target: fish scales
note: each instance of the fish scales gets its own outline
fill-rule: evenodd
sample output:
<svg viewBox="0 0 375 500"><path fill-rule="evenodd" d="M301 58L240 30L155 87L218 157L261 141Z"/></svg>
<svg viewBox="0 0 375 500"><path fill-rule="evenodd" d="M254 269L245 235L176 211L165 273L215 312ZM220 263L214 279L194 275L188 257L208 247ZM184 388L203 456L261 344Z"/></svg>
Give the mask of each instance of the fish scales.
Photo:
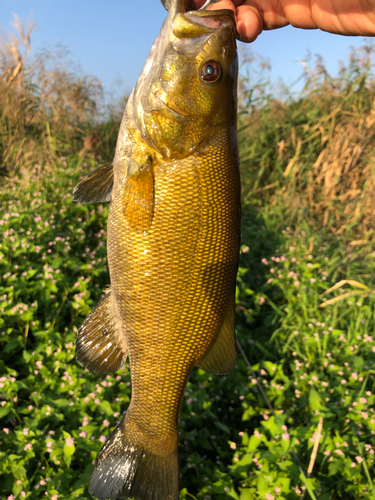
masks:
<svg viewBox="0 0 375 500"><path fill-rule="evenodd" d="M238 210L239 184L236 153L230 150L231 138L222 133L215 135L205 154L198 153L192 157L165 165L155 169L155 211L152 226L145 234L132 230L121 216L123 203L121 192L111 202L108 230L108 259L113 269L112 288L126 327L132 383L132 401L128 410L146 441L153 432L161 439L168 439L176 430L179 405L191 368L197 364L211 344L220 325L237 270L239 222ZM174 400L173 413L168 405L169 400ZM208 229L200 232L201 226Z"/></svg>
<svg viewBox="0 0 375 500"><path fill-rule="evenodd" d="M237 56L234 38L235 24L232 11L185 11L183 0L162 1L169 8L169 14L153 47L137 85L128 101L121 126L113 165L107 164L88 176L75 187L73 200L84 202L111 201L108 220L108 258L111 286L77 333L76 358L90 370L103 374L120 368L128 355L132 381L132 395L129 408L97 456L88 491L97 498L136 498L142 500L175 500L179 499L178 438L178 413L189 376L196 365L213 374L227 373L235 365L234 301L240 234L240 183L236 123Z"/></svg>

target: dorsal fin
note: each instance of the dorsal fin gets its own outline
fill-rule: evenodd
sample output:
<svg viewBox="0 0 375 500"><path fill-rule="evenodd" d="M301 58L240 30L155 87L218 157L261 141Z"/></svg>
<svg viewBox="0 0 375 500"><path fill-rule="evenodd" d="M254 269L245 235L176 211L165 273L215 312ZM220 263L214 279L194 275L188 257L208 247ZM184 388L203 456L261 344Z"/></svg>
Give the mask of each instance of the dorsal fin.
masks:
<svg viewBox="0 0 375 500"><path fill-rule="evenodd" d="M127 357L127 352L125 352L123 342L120 341L116 324L113 317L111 305L111 290L102 298L94 309L87 317L77 334L76 347L76 357L77 361L90 371L97 373L105 373L117 371L125 362Z"/></svg>
<svg viewBox="0 0 375 500"><path fill-rule="evenodd" d="M113 164L110 162L100 167L92 172L88 175L76 185L73 191L73 201L83 203L95 203L111 201L111 197L113 185Z"/></svg>

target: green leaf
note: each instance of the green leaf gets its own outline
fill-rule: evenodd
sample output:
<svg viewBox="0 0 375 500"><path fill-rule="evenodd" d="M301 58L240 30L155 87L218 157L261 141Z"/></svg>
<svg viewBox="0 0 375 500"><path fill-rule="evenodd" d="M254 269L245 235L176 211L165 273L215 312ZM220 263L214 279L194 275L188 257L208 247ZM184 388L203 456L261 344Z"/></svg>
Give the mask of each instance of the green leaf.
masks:
<svg viewBox="0 0 375 500"><path fill-rule="evenodd" d="M67 399L61 398L53 401L52 404L53 404L58 408L62 409L69 408L69 402ZM69 435L68 437L70 437Z"/></svg>
<svg viewBox="0 0 375 500"><path fill-rule="evenodd" d="M20 340L18 339L20 338L14 338L3 348L3 352L10 352L14 350L18 347L22 345Z"/></svg>
<svg viewBox="0 0 375 500"><path fill-rule="evenodd" d="M317 391L313 388L311 388L309 394L309 404L311 409L314 410L318 410L321 408L322 404L321 399Z"/></svg>
<svg viewBox="0 0 375 500"><path fill-rule="evenodd" d="M100 402L99 407L100 411L101 411L107 415L105 416L112 416L113 414L113 409L109 402L104 400Z"/></svg>
<svg viewBox="0 0 375 500"><path fill-rule="evenodd" d="M32 358L31 354L27 351L25 349L22 354L23 360L24 358L25 363L29 363Z"/></svg>
<svg viewBox="0 0 375 500"><path fill-rule="evenodd" d="M11 410L11 407L9 406L1 406L0 409L0 418L4 418Z"/></svg>
<svg viewBox="0 0 375 500"><path fill-rule="evenodd" d="M25 467L21 466L17 466L12 469L13 474L16 479L23 479L26 477L27 473Z"/></svg>
<svg viewBox="0 0 375 500"><path fill-rule="evenodd" d="M246 489L241 489L241 491L239 499L242 500L254 500L256 491L252 488L244 488Z"/></svg>
<svg viewBox="0 0 375 500"><path fill-rule="evenodd" d="M63 449L61 448L54 448L50 454L51 458L53 458L59 456L63 454Z"/></svg>
<svg viewBox="0 0 375 500"><path fill-rule="evenodd" d="M307 490L309 493L312 500L317 500L315 495L313 491L313 488L311 484L311 479L306 477L301 468L301 472L300 477L305 485Z"/></svg>
<svg viewBox="0 0 375 500"><path fill-rule="evenodd" d="M215 421L214 423L216 426L227 434L230 435L231 433L230 429L224 424L223 423L219 421Z"/></svg>
<svg viewBox="0 0 375 500"><path fill-rule="evenodd" d="M65 455L69 457L73 455L75 451L75 445L70 445L64 444L63 451Z"/></svg>
<svg viewBox="0 0 375 500"><path fill-rule="evenodd" d="M251 453L245 453L239 461L234 463L232 466L233 469L237 469L238 467L242 467L242 468L247 465L249 465L253 463L253 454Z"/></svg>
<svg viewBox="0 0 375 500"><path fill-rule="evenodd" d="M253 451L258 448L258 446L261 441L261 439L254 435L252 435L249 440L248 446L247 447L247 451Z"/></svg>
<svg viewBox="0 0 375 500"><path fill-rule="evenodd" d="M266 369L269 374L269 375L274 376L276 372L277 366L277 365L269 361L264 361L263 364L264 368Z"/></svg>
<svg viewBox="0 0 375 500"><path fill-rule="evenodd" d="M335 461L330 462L328 468L329 471L328 476L331 476L337 473L342 467L342 462L338 460L333 460Z"/></svg>
<svg viewBox="0 0 375 500"><path fill-rule="evenodd" d="M65 440L71 437L71 434L70 434L64 430L63 431L63 435Z"/></svg>

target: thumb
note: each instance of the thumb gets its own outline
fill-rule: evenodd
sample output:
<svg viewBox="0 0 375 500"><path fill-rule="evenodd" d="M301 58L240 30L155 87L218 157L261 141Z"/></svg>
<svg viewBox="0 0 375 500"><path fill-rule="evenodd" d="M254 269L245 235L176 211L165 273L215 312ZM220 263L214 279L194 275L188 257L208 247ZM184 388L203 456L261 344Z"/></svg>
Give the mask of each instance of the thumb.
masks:
<svg viewBox="0 0 375 500"><path fill-rule="evenodd" d="M246 2L246 4L241 5L237 7L236 17L237 25L237 31L238 33L237 38L241 41L249 43L254 41L263 30L263 18L259 9L255 2Z"/></svg>

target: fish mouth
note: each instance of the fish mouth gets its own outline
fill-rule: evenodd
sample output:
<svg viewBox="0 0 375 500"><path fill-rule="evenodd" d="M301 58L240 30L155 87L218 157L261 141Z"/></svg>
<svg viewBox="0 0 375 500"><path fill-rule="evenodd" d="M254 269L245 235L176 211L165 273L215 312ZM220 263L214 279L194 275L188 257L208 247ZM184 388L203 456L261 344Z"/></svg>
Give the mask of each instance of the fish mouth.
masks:
<svg viewBox="0 0 375 500"><path fill-rule="evenodd" d="M235 26L235 17L233 11L229 9L224 9L220 10L206 10L190 11L185 13L184 16L193 22L209 29L215 31L219 29L231 26Z"/></svg>
<svg viewBox="0 0 375 500"><path fill-rule="evenodd" d="M153 94L155 98L171 111L179 116L186 117L191 117L191 115L183 111L174 104L169 103L167 104L159 94L159 91L155 91Z"/></svg>
<svg viewBox="0 0 375 500"><path fill-rule="evenodd" d="M172 33L175 38L173 45L174 49L178 52L188 52L196 47L198 43L204 44L212 36L216 34L231 30L234 38L235 30L235 19L233 11L226 9L227 10L209 11L190 11L184 14L178 12L173 20L172 29Z"/></svg>

